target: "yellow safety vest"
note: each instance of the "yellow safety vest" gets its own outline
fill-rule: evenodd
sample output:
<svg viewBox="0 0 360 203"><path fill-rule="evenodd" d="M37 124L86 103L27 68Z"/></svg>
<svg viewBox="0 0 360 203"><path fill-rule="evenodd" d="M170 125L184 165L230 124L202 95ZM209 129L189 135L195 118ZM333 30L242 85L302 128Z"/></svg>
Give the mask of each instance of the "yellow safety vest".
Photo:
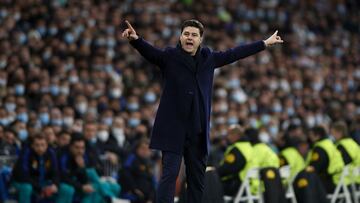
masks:
<svg viewBox="0 0 360 203"><path fill-rule="evenodd" d="M342 170L344 167L344 163L341 154L338 150L333 142L329 139L324 139L315 143L314 148L319 147L323 149L326 153L329 159L329 165L328 163L327 173L332 176L332 179L333 183L337 184L339 182ZM306 162L308 166L313 156L317 156L312 154L313 153L312 149L308 155Z"/></svg>
<svg viewBox="0 0 360 203"><path fill-rule="evenodd" d="M304 159L299 152L295 147L288 147L286 148L279 153L286 159L286 160L289 166L290 166L291 174L290 178L293 178L298 173L305 168L305 163Z"/></svg>
<svg viewBox="0 0 360 203"><path fill-rule="evenodd" d="M237 142L227 148L224 154L224 158L225 160L227 156L228 157L231 159L229 156L230 151L234 148L235 148L244 156L245 160L245 167L241 170L238 172L238 176L241 181L243 181L245 177L248 170L254 167L256 167L255 161L253 155L253 148L250 143L251 142ZM222 160L220 164L222 165L224 164L224 160ZM223 180L225 179L225 180L229 178L230 177L224 177Z"/></svg>
<svg viewBox="0 0 360 203"><path fill-rule="evenodd" d="M279 168L279 159L277 155L269 146L264 143L258 143L253 146L254 153L256 154L255 159L258 161L256 161L258 164L260 168L272 167Z"/></svg>
<svg viewBox="0 0 360 203"><path fill-rule="evenodd" d="M337 145L341 145L349 155L352 160L352 161L350 164L350 173L346 178L345 180L346 184L350 184L357 180L360 177L353 177L352 171L357 167L360 166L359 162L358 162L360 158L360 150L359 146L353 139L349 138L344 138L338 141Z"/></svg>

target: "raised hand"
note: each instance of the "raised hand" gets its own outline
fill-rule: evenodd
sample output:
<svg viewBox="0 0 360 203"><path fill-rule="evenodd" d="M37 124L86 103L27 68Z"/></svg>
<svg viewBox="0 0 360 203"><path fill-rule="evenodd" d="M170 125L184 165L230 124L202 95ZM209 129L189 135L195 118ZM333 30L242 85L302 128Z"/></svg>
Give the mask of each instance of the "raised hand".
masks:
<svg viewBox="0 0 360 203"><path fill-rule="evenodd" d="M130 21L125 20L125 24L126 23L128 28L123 31L122 36L122 37L126 37L127 39L131 41L131 40L135 40L138 39L138 35L137 35L135 30L129 22Z"/></svg>
<svg viewBox="0 0 360 203"><path fill-rule="evenodd" d="M268 38L269 39L264 40L265 45L268 46L275 45L273 44L283 43L283 41L280 36L277 35L278 31L277 29L274 34Z"/></svg>

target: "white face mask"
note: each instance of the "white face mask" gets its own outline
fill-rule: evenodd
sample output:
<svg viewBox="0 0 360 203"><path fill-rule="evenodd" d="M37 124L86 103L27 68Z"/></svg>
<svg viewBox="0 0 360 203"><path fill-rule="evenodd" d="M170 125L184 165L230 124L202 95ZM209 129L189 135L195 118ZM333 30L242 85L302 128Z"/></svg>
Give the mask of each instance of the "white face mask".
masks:
<svg viewBox="0 0 360 203"><path fill-rule="evenodd" d="M270 143L271 140L269 134L266 132L262 132L259 134L259 138L261 142L266 143Z"/></svg>
<svg viewBox="0 0 360 203"><path fill-rule="evenodd" d="M112 131L113 134L118 143L118 145L122 147L124 145L125 139L124 129L120 128L113 128Z"/></svg>
<svg viewBox="0 0 360 203"><path fill-rule="evenodd" d="M72 117L64 117L63 120L64 125L68 127L71 127L72 126L74 122L74 118Z"/></svg>
<svg viewBox="0 0 360 203"><path fill-rule="evenodd" d="M97 135L97 138L102 142L106 142L108 140L109 136L109 135L108 131L104 130L100 131L99 131Z"/></svg>
<svg viewBox="0 0 360 203"><path fill-rule="evenodd" d="M76 110L77 109L79 113L84 114L86 112L87 108L87 103L85 102L80 102L82 103L78 103L76 106Z"/></svg>

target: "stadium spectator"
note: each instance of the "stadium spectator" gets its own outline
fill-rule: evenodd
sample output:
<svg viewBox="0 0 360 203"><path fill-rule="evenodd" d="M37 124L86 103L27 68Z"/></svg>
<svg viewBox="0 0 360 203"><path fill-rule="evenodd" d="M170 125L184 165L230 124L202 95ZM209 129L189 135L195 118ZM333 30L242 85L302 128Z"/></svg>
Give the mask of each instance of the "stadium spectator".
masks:
<svg viewBox="0 0 360 203"><path fill-rule="evenodd" d="M235 67L217 70L214 83L213 112L211 123L211 141L219 143L220 148L225 148L223 144L228 124L250 125L268 131L270 144L278 145L288 127L294 124L302 131L301 140L306 138L306 131L319 124L329 127L334 121L344 120L349 130L349 134L359 145L360 141L360 95L359 91L360 71L360 52L359 45L360 23L359 2L354 0L344 1L291 1L265 0L251 1L231 0L217 1L168 1L164 0L152 1L90 1L62 0L42 1L32 0L30 1L2 1L0 12L0 125L14 131L16 140L26 140L29 135L42 131L51 121L52 109L60 109L63 120L63 126L54 128L76 132L83 132L85 123L89 121L100 124L104 109L112 109L114 122L119 117L125 124L119 132L118 143L127 152L139 138L130 124L135 125L140 119L140 131L148 137L161 93L160 76L154 68L131 49L120 37L124 19L134 22L139 34L159 47L178 44L178 28L182 21L193 18L198 19L207 27L205 39L207 45L216 50L223 50L241 42L255 40L275 29L284 34L287 43L272 50L230 65ZM131 116L127 107L134 95L139 114ZM28 122L16 121L19 110L25 113L18 117L24 119L28 113ZM303 156L307 153L307 147L301 143L300 151ZM74 117L74 122L71 128L67 126L73 122L67 117ZM218 153L223 154L223 149Z"/></svg>
<svg viewBox="0 0 360 203"><path fill-rule="evenodd" d="M133 153L129 155L124 163L124 168L120 171L119 180L124 189L123 193L124 198L128 198L134 203L147 203L154 202L155 192L155 178L152 171L151 152L149 146L148 140L142 139L136 143Z"/></svg>
<svg viewBox="0 0 360 203"><path fill-rule="evenodd" d="M222 160L220 165L217 169L220 178L221 178L224 189L224 195L234 196L237 192L240 186L246 175L247 171L253 167L257 166L255 161L252 157L254 153L251 144L246 136L245 136L243 128L238 125L231 125L228 130L228 134L226 138L229 143L229 147L225 151L223 160Z"/></svg>
<svg viewBox="0 0 360 203"><path fill-rule="evenodd" d="M309 133L309 138L313 145L313 147L309 153L306 162L307 166L309 166L317 173L321 180L325 188L328 193L332 193L334 190L337 183L339 182L341 173L344 166L344 162L342 158L341 154L337 149L335 145L330 139L324 128L320 126L314 126Z"/></svg>
<svg viewBox="0 0 360 203"><path fill-rule="evenodd" d="M41 199L45 199L52 198L54 199L59 190L59 178L56 155L54 150L48 147L47 139L42 135L38 134L32 137L30 147L24 149L17 162L13 171L13 184L17 191L19 196L18 201L20 202L29 203L31 202L34 197L36 202ZM68 194L59 193L58 196L66 195Z"/></svg>

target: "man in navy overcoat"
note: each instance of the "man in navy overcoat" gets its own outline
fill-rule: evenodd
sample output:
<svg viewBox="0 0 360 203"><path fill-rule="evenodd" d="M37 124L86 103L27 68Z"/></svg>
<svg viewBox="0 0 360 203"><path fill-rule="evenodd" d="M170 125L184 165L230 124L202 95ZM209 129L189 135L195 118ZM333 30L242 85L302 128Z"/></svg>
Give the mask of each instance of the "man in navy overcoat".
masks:
<svg viewBox="0 0 360 203"><path fill-rule="evenodd" d="M204 186L204 178L206 166L206 161L209 149L209 126L211 106L211 100L214 72L215 68L221 67L264 50L267 46L278 43L282 43L281 37L277 36L277 31L270 37L266 40L259 41L245 45L238 46L223 52L213 51L206 47L200 47L203 37L204 27L198 20L187 20L182 24L179 44L175 47L160 49L154 47L138 36L135 30L127 20L127 28L123 33L123 37L127 37L131 44L145 59L159 67L161 71L163 79L163 90L155 121L152 132L150 147L162 151L162 176L157 190L156 199L156 203L169 203L174 202L175 184L183 156L185 161L187 181L187 202L192 203L197 203L201 202Z"/></svg>

